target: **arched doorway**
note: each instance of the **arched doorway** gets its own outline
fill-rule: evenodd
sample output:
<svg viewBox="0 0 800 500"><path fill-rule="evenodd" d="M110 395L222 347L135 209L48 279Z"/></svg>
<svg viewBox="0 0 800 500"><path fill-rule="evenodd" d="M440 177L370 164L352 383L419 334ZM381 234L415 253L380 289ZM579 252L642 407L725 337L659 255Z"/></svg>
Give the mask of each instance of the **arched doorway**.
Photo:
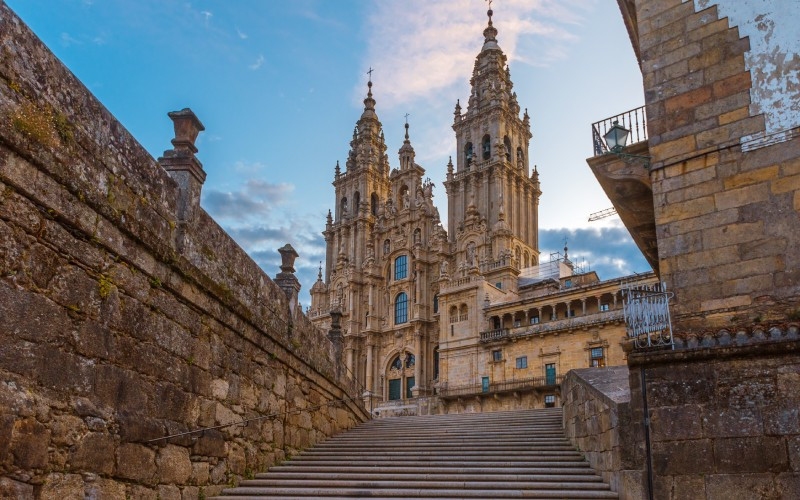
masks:
<svg viewBox="0 0 800 500"><path fill-rule="evenodd" d="M393 356L387 367L386 374L386 378L387 382L385 391L385 399L389 401L394 401L413 398L412 391L416 383L414 375L414 368L416 363L416 359L415 355L408 351L404 351Z"/></svg>

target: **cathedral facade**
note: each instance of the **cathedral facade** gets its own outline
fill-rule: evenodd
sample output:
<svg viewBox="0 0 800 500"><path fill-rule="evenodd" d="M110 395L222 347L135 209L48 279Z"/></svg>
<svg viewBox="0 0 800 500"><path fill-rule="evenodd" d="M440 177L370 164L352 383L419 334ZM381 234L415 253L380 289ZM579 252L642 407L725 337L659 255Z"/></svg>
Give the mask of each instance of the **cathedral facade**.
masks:
<svg viewBox="0 0 800 500"><path fill-rule="evenodd" d="M310 319L321 329L329 328L331 310L341 312L346 370L362 384L369 407L410 413L487 410L496 407L546 405L557 397L557 374L571 367L591 366L596 361L622 363L623 355L618 338L625 333L620 314L609 315L611 304L616 308L620 280L602 283L594 273L575 274L567 254L540 264L538 244L538 204L541 193L537 169L530 164L530 117L520 110L506 58L497 41L490 10L482 48L476 58L466 110L456 103L453 126L456 137L455 166L451 157L444 183L448 199L447 230L433 201L433 184L416 160L406 123L405 141L399 151L399 168L390 168L383 129L376 113L370 80L362 114L355 127L344 172L337 162L334 181L336 205L325 226L326 255L325 270L311 289ZM579 342L573 334L568 343L557 339L559 312L565 330L587 338ZM555 355L542 354L542 367L527 362L526 349L544 354L545 344ZM573 328L579 309L582 316L595 315L588 328ZM535 331L549 324L548 339Z"/></svg>

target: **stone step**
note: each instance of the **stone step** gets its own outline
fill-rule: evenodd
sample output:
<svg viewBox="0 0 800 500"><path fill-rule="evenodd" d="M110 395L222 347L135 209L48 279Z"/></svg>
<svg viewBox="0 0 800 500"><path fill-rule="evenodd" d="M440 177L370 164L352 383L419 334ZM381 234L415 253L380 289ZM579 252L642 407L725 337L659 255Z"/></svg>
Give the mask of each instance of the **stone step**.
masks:
<svg viewBox="0 0 800 500"><path fill-rule="evenodd" d="M456 461L431 458L426 460L410 458L406 460L390 458L373 457L372 459L345 462L350 466L369 467L387 467L387 463L405 467L452 467L456 468L467 467L496 467L500 468L507 467L544 467L577 468L588 467L588 463L582 458L578 459L560 457L556 459L538 460L508 460L506 456L498 460L466 460ZM303 461L294 459L285 463L286 466L301 467L344 466L341 460L324 459Z"/></svg>
<svg viewBox="0 0 800 500"><path fill-rule="evenodd" d="M575 466L569 466L569 463L560 463L560 467L553 466L545 467L519 467L508 464L485 467L475 466L463 466L463 464L452 464L448 467L435 467L426 465L421 467L407 466L392 466L390 471L394 474L450 474L457 473L482 475L519 474L585 475L595 473L588 465L582 462L575 462ZM269 473L256 474L256 478L263 478L272 473L300 473L305 474L358 473L371 474L390 469L380 466L360 466L342 465L338 462L333 462L338 465L329 466L312 464L307 464L302 466L284 465L274 466L269 469Z"/></svg>
<svg viewBox="0 0 800 500"><path fill-rule="evenodd" d="M610 486L601 482L542 481L516 482L497 481L493 482L422 480L414 480L410 479L397 481L364 479L360 480L310 479L258 479L242 481L240 488L294 487L307 488L329 488L340 487L344 488L389 489L403 488L410 489L487 489L504 490L508 489L535 490L557 490L561 489L580 490L608 490Z"/></svg>
<svg viewBox="0 0 800 500"><path fill-rule="evenodd" d="M361 479L372 481L427 481L492 482L502 481L507 483L518 482L552 482L556 481L575 482L602 482L602 478L592 473L586 474L490 474L466 473L459 471L459 473L426 473L408 474L398 473L393 469L386 469L379 471L351 473L341 472L334 473L301 471L297 472L279 472L271 470L269 474L258 474L255 480L244 481L240 486L260 485L254 482L262 479L289 480L307 479L312 480L340 480L353 481Z"/></svg>
<svg viewBox="0 0 800 500"><path fill-rule="evenodd" d="M292 457L289 461L223 492L222 500L270 498L480 498L493 499L516 498L573 498L619 498L564 437L560 409L548 409L478 414L414 417L393 417L368 422Z"/></svg>
<svg viewBox="0 0 800 500"><path fill-rule="evenodd" d="M448 498L455 499L470 498L491 499L514 498L549 499L617 499L618 495L614 492L601 490L570 490L566 489L552 490L508 490L456 489L424 490L408 488L400 489L384 489L377 491L354 488L234 488L223 491L222 500L252 500L260 498L278 498L293 499L306 497L319 498L336 498L340 499L355 498Z"/></svg>

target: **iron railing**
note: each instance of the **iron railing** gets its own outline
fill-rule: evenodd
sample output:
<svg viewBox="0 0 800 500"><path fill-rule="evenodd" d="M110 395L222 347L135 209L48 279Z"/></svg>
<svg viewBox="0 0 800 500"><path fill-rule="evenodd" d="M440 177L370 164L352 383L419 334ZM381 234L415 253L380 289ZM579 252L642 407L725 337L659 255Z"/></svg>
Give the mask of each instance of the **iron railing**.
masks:
<svg viewBox="0 0 800 500"><path fill-rule="evenodd" d="M609 152L603 137L609 131L615 122L630 130L628 141L629 145L648 140L646 108L643 106L599 121L592 124L592 138L594 155L599 156Z"/></svg>
<svg viewBox="0 0 800 500"><path fill-rule="evenodd" d="M522 379L514 379L496 382L492 382L486 387L480 383L455 386L442 386L439 390L440 397L447 398L469 396L476 396L528 390L549 389L560 385L564 377L563 375L541 376Z"/></svg>
<svg viewBox="0 0 800 500"><path fill-rule="evenodd" d="M650 285L632 284L622 286L623 306L624 316L628 338L632 339L636 348L642 349L667 346L674 349L674 345L669 308L669 299L674 295L666 290L666 284L662 282Z"/></svg>

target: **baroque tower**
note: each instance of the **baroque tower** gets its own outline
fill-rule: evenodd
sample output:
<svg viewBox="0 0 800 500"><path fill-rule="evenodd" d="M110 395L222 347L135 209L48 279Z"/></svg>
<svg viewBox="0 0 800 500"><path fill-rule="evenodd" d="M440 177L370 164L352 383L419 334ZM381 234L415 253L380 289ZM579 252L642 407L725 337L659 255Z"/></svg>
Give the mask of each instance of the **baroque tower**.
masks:
<svg viewBox="0 0 800 500"><path fill-rule="evenodd" d="M502 270L508 271L512 260L518 269L538 264L538 202L541 193L536 168L531 171L529 161L530 119L526 110L522 118L505 56L497 42L497 31L492 22L492 11L488 10L489 23L484 32L484 44L476 59L471 80L471 91L466 112L462 113L460 102L456 103L453 126L457 142L457 169L449 165L445 185L448 197L448 233L458 252L457 265L459 270L482 267L489 281L503 278Z"/></svg>

